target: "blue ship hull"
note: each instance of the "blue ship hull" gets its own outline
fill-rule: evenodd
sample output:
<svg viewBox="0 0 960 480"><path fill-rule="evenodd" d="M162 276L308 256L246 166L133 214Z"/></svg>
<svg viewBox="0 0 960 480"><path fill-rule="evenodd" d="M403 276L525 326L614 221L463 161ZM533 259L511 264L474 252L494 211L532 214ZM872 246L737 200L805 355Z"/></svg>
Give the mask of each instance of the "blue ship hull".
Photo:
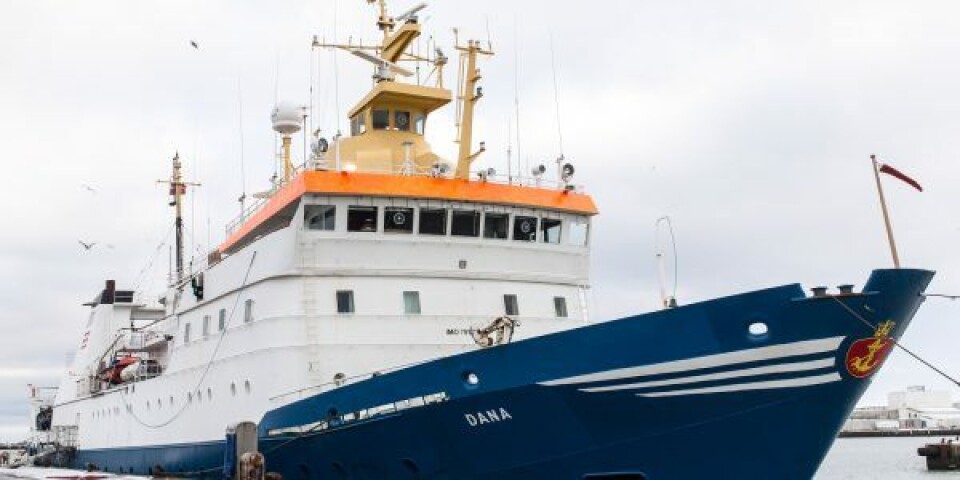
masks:
<svg viewBox="0 0 960 480"><path fill-rule="evenodd" d="M322 393L266 413L259 425L260 449L266 456L268 470L281 473L284 478L403 479L584 479L811 478L884 357L882 350L855 369L851 363L867 344L880 345L885 334L899 339L922 302L922 293L934 274L926 270L875 270L861 293L836 297L806 297L799 285L782 286L599 324L437 360ZM200 472L219 477L225 442L199 444L78 451L76 465L145 473L157 466L168 472ZM750 334L747 327L764 323L767 333ZM888 320L889 333L876 331Z"/></svg>

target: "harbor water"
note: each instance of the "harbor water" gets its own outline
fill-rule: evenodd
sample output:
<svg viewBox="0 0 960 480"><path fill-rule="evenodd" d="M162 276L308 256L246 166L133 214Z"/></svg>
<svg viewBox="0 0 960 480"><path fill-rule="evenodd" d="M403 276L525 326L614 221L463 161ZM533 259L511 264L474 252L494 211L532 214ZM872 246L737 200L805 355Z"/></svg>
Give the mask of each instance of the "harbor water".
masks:
<svg viewBox="0 0 960 480"><path fill-rule="evenodd" d="M816 476L816 480L861 480L880 478L886 480L945 480L955 478L960 480L960 472L927 472L925 459L916 454L917 448L927 443L939 442L940 437L902 437L900 438L854 438L838 439L829 453ZM0 472L0 480L9 480L29 478L43 478L53 476L65 478L64 471L54 470L30 469L30 471ZM118 479L141 479L145 477L133 477L109 476ZM770 479L778 478L777 472L771 472ZM75 473L83 476L82 472Z"/></svg>
<svg viewBox="0 0 960 480"><path fill-rule="evenodd" d="M924 458L917 455L917 449L927 443L935 443L940 441L941 437L900 437L898 438L845 438L837 439L824 461L816 477L817 480L841 480L881 478L885 480L899 480L930 479L945 480L951 478L960 479L960 472L928 472Z"/></svg>

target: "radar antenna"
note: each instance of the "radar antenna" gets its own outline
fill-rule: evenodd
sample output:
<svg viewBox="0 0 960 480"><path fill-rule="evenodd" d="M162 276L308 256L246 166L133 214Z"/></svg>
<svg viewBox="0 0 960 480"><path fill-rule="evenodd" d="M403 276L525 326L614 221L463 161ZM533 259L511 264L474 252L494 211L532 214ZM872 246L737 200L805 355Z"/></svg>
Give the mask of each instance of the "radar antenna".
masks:
<svg viewBox="0 0 960 480"><path fill-rule="evenodd" d="M417 22L417 13L427 7L426 2L422 2L394 18L394 22L408 22L406 21Z"/></svg>
<svg viewBox="0 0 960 480"><path fill-rule="evenodd" d="M364 51L357 49L351 49L350 53L377 66L377 71L373 76L377 81L390 80L394 79L394 73L408 77L414 75L411 71L394 63L375 55L372 55Z"/></svg>

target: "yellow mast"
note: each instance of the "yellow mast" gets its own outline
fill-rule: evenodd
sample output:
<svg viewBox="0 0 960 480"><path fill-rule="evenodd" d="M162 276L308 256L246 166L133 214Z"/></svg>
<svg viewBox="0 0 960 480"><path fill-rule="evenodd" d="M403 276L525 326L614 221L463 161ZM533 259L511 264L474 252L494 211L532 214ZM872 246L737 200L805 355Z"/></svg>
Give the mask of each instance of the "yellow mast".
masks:
<svg viewBox="0 0 960 480"><path fill-rule="evenodd" d="M293 166L291 158L291 146L292 140L290 135L283 135L282 138L283 159L284 173L283 180L285 184L291 180L293 173Z"/></svg>
<svg viewBox="0 0 960 480"><path fill-rule="evenodd" d="M481 77L476 65L477 55L493 55L493 51L481 49L479 41L468 41L466 46L457 45L456 49L461 52L461 62L467 61L459 99L462 105L461 116L459 120L460 131L458 140L459 150L457 165L454 178L468 179L471 164L484 150L483 145L477 152L471 153L474 106L475 102L482 97L482 92L476 86Z"/></svg>

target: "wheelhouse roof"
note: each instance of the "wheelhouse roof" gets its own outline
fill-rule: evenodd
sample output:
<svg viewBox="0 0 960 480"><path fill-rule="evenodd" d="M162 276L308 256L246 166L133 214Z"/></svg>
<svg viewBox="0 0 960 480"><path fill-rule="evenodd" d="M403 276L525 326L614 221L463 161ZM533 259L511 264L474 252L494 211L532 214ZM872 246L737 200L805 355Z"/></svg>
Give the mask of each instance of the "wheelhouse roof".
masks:
<svg viewBox="0 0 960 480"><path fill-rule="evenodd" d="M595 215L597 210L592 198L585 194L564 190L501 184L491 182L419 176L403 176L357 172L307 171L300 174L276 192L267 203L237 228L218 248L222 252L229 251L252 235L262 234L263 227L277 215L293 215L290 211L305 193L343 196L396 197L461 201L534 208L587 215Z"/></svg>

